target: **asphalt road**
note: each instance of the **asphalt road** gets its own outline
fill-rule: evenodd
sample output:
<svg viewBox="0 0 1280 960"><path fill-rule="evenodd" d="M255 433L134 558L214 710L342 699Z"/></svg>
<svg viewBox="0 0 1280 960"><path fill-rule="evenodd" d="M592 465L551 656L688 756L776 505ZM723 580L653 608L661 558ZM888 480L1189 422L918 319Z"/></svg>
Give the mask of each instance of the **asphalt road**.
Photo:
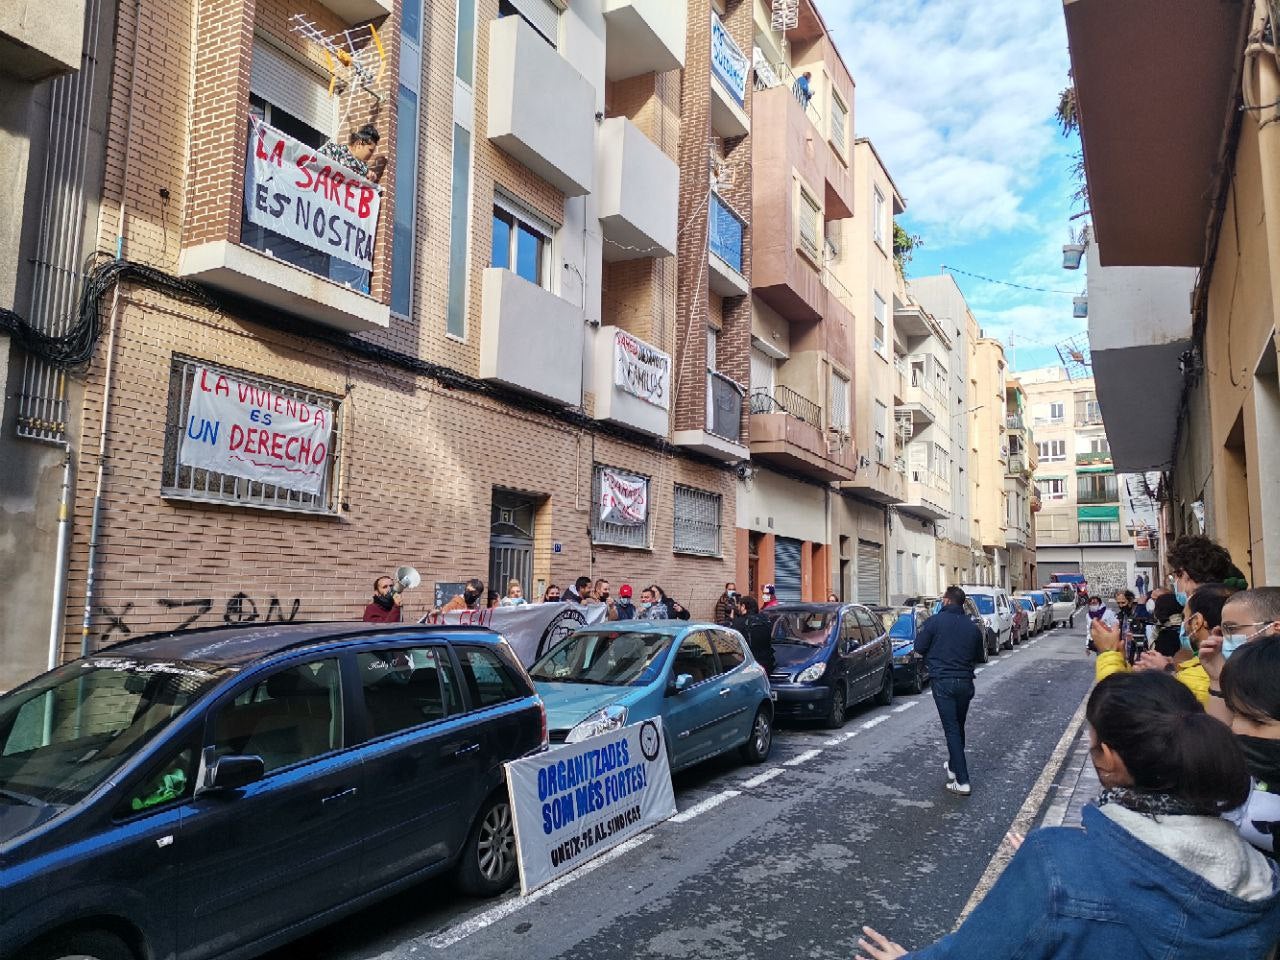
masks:
<svg viewBox="0 0 1280 960"><path fill-rule="evenodd" d="M966 730L973 796L959 799L943 790L945 747L931 695L897 697L891 706L857 709L841 731L796 727L778 729L771 760L759 767L744 766L733 754L676 776L677 816L528 899L509 894L493 902L460 897L443 879L421 885L273 953L271 959L362 960L401 958L595 960L601 956L637 958L852 958L861 924L867 921L909 948L927 944L952 928L1090 686L1094 675L1077 630L1058 629L993 659L980 674Z"/></svg>

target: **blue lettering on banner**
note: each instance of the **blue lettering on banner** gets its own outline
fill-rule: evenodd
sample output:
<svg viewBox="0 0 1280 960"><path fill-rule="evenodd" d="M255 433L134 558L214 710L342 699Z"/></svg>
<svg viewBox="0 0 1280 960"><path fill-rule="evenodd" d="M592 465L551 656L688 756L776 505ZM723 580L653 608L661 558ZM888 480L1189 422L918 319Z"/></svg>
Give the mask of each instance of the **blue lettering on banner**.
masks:
<svg viewBox="0 0 1280 960"><path fill-rule="evenodd" d="M647 787L648 779L644 759L632 765L627 739L623 736L617 741L548 763L539 768L537 775L538 795L542 805L542 830L548 835L581 818L627 799Z"/></svg>
<svg viewBox="0 0 1280 960"><path fill-rule="evenodd" d="M713 12L711 16L712 20L712 44L711 57L713 74L718 78L740 106L744 106L749 62L727 31L718 15Z"/></svg>

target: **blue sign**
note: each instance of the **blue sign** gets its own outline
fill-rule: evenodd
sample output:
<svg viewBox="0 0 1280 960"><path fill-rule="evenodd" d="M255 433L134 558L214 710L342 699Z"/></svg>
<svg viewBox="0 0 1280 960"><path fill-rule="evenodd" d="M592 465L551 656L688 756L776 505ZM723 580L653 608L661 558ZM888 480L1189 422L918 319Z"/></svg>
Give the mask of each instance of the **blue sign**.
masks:
<svg viewBox="0 0 1280 960"><path fill-rule="evenodd" d="M557 554L561 553L563 548L561 542L553 542L553 553Z"/></svg>
<svg viewBox="0 0 1280 960"><path fill-rule="evenodd" d="M744 105L747 81L750 64L747 58L729 35L718 15L714 11L711 15L712 21L712 30L711 61L713 74L718 78L740 106Z"/></svg>

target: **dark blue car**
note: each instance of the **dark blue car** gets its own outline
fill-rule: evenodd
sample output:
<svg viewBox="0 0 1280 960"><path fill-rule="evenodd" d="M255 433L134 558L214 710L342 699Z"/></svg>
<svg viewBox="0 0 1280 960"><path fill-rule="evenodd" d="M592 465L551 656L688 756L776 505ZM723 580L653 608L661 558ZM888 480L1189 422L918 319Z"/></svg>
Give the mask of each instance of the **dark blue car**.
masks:
<svg viewBox="0 0 1280 960"><path fill-rule="evenodd" d="M332 623L204 630L136 638L60 667L0 697L0 954L40 960L78 955L110 960L247 956L264 951L427 876L452 868L462 889L480 895L497 894L516 876L512 818L501 765L546 747L545 712L525 671L503 639L482 628Z"/></svg>
<svg viewBox="0 0 1280 960"><path fill-rule="evenodd" d="M895 687L917 694L922 691L929 678L927 666L922 658L914 656L914 643L919 630L930 614L926 607L918 605L880 606L870 608L881 619L888 631L893 653L893 667Z"/></svg>

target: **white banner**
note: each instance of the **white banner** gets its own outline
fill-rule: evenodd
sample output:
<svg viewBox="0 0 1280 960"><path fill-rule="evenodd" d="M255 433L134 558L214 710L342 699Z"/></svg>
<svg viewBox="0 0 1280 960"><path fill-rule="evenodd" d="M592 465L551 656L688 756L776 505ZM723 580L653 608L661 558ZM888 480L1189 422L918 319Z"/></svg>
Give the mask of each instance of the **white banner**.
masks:
<svg viewBox="0 0 1280 960"><path fill-rule="evenodd" d="M614 363L614 381L617 386L629 393L665 410L669 409L671 360L667 354L619 329L615 334Z"/></svg>
<svg viewBox="0 0 1280 960"><path fill-rule="evenodd" d="M600 485L600 521L627 526L638 526L644 524L647 514L647 479L609 469L602 469Z"/></svg>
<svg viewBox="0 0 1280 960"><path fill-rule="evenodd" d="M381 195L377 187L359 174L272 127L256 117L252 117L245 177L245 212L249 221L317 250L371 271Z"/></svg>
<svg viewBox="0 0 1280 960"><path fill-rule="evenodd" d="M195 368L178 461L183 465L234 476L318 495L324 486L332 429L331 410L237 380L203 366Z"/></svg>
<svg viewBox="0 0 1280 960"><path fill-rule="evenodd" d="M425 618L422 622L481 625L500 633L512 647L523 665L529 666L563 638L581 627L603 621L608 610L604 604L541 603L473 610L452 611Z"/></svg>
<svg viewBox="0 0 1280 960"><path fill-rule="evenodd" d="M660 721L646 721L575 744L563 746L537 756L506 763L506 773L513 811L522 894L527 894L677 813Z"/></svg>
<svg viewBox="0 0 1280 960"><path fill-rule="evenodd" d="M713 75L717 76L728 91L740 106L745 104L745 96L748 73L750 68L749 61L727 31L718 15L712 11L711 16L712 45L711 54L711 63Z"/></svg>

